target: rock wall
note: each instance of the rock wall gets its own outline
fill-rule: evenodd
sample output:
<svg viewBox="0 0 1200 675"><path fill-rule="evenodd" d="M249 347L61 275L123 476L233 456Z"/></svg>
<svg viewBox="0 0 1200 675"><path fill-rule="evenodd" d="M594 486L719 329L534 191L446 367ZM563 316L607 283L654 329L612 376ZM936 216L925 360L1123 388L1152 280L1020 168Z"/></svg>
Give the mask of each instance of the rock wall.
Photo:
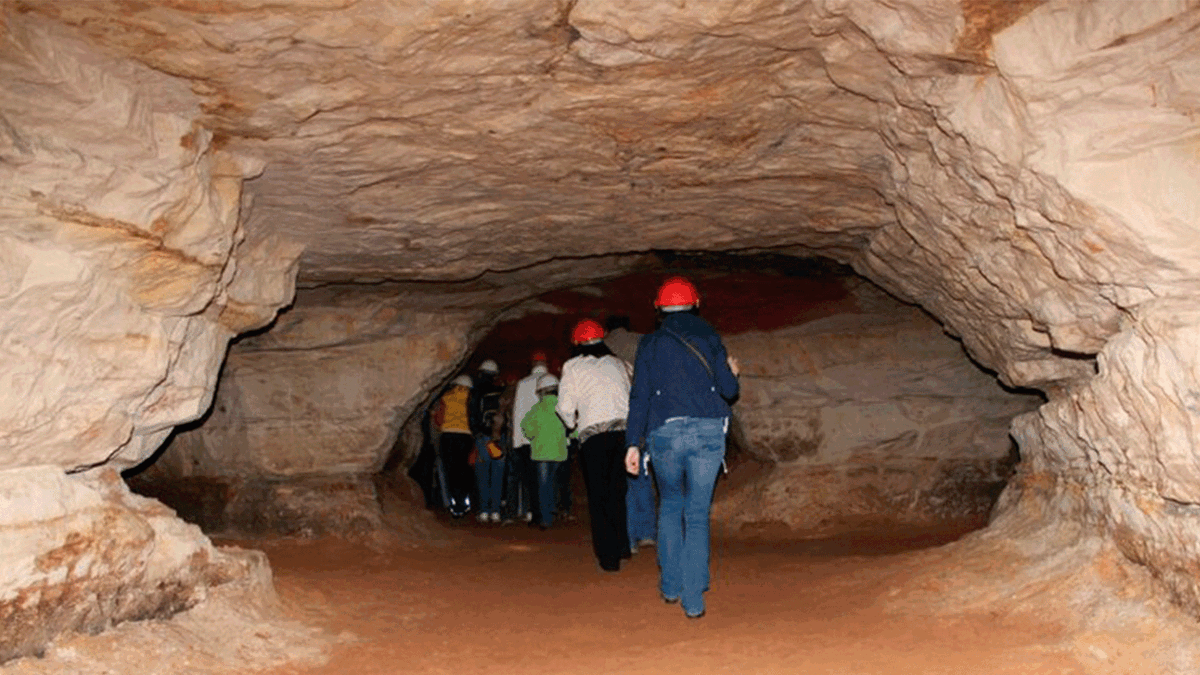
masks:
<svg viewBox="0 0 1200 675"><path fill-rule="evenodd" d="M8 365L0 376L0 468L44 464L75 468L113 461L129 467L153 452L176 424L199 418L209 403L226 344L235 333L266 323L290 298L297 248L270 241L255 249L244 248L239 219L241 181L261 168L214 149L209 132L194 125L198 104L184 85L145 68L100 55L59 31L35 23L9 26L0 63L7 86L0 104L0 153L0 233L3 264L0 268L0 356ZM256 258L262 265L242 264Z"/></svg>
<svg viewBox="0 0 1200 675"><path fill-rule="evenodd" d="M143 459L177 422L197 417L206 405L222 346L233 332L253 326L281 302L290 259L269 234L304 243L309 280L473 280L490 270L521 270L553 258L581 260L660 249L762 249L832 256L932 313L962 339L971 355L1010 384L1043 389L1050 404L1015 427L1028 465L1023 485L1049 480L1087 499L1056 502L1064 517L1083 518L1166 581L1183 605L1200 614L1200 592L1186 578L1200 556L1191 517L1198 504L1187 483L1198 457L1189 393L1197 387L1191 306L1200 292L1195 121L1200 10L1192 0L1007 2L986 0L655 3L597 0L413 5L403 2L231 4L218 14L206 3L25 2L4 4L3 95L0 99L0 317L5 368L0 375L0 466L130 464ZM238 182L258 169L214 149L218 145L268 158L243 217L252 229L243 239L236 225ZM56 26L67 25L124 60L102 56ZM501 311L507 301L479 295L475 311ZM370 465L374 451L338 461ZM315 465L302 456L290 468Z"/></svg>
<svg viewBox="0 0 1200 675"><path fill-rule="evenodd" d="M1194 513L1200 501L1187 484L1200 458L1195 430L1200 424L1189 393L1197 386L1194 299L1200 289L1200 251L1195 244L1196 202L1191 188L1200 178L1193 117L1200 65L1195 36L1200 16L1193 2L1050 3L1040 6L992 38L994 67L962 77L922 77L918 61L893 61L906 77L902 86L866 89L847 76L844 82L866 96L895 102L911 120L924 119L916 128L893 117L880 123L891 150L889 162L898 222L878 230L857 266L864 274L929 309L962 336L971 353L1010 382L1045 389L1050 403L1013 425L1025 461L1004 508L1014 508L1022 495L1038 494L1057 518L1086 522L1162 580L1183 608L1200 616L1200 588L1193 580L1200 554ZM1011 536L1028 536L1031 526L1009 518L1002 527Z"/></svg>
<svg viewBox="0 0 1200 675"><path fill-rule="evenodd" d="M1200 523L1200 493L1197 488L1200 471L1196 391L1200 373L1196 358L1200 344L1200 315L1190 301L1161 301L1142 308L1137 323L1110 341L1098 356L1098 375L1089 382L1056 396L1039 414L1022 416L1014 425L1014 435L1034 453L1014 485L1010 502L1025 498L1043 505L1048 517L1082 522L1111 537L1119 551L1132 561L1146 566L1169 590L1176 601L1195 616L1200 616L1200 584L1197 576L1200 548L1195 534Z"/></svg>
<svg viewBox="0 0 1200 675"><path fill-rule="evenodd" d="M885 524L932 525L978 521L987 516L1018 460L1008 429L1013 416L1035 409L1043 400L1039 395L1011 393L966 358L960 342L945 335L940 326L917 308L897 303L869 283L860 282L854 291L859 311L848 311L781 330L740 334L727 339L729 350L741 359L743 393L736 407L748 451L764 466L735 466L728 491L722 491L713 517L734 528L780 524L813 537L847 528Z"/></svg>
<svg viewBox="0 0 1200 675"><path fill-rule="evenodd" d="M396 443L402 425L467 354L472 326L480 318L477 311L434 311L406 308L404 294L350 287L301 292L295 305L267 332L241 340L230 349L212 411L200 426L179 433L146 473L136 478L139 491L159 496L208 530L315 535L327 533L367 534L380 528L379 506L371 476L382 469Z"/></svg>
<svg viewBox="0 0 1200 675"><path fill-rule="evenodd" d="M0 659L36 652L61 629L98 630L117 621L170 614L201 599L219 557L205 538L158 504L129 495L111 468L134 465L152 454L177 424L198 418L209 404L228 340L237 332L265 323L290 299L298 248L268 238L249 246L239 226L241 182L261 168L213 148L211 133L195 125L198 103L185 85L140 66L104 55L48 23L33 20L3 24L0 67L0 283L0 514L0 611L6 628L0 640ZM104 465L101 478L63 472Z"/></svg>
<svg viewBox="0 0 1200 675"><path fill-rule="evenodd" d="M166 617L203 601L210 588L258 572L253 562L215 548L197 527L181 522L170 509L155 501L131 494L114 470L106 469L68 476L56 467L32 467L0 471L0 548L3 573L0 577L0 619L5 629L0 644L0 662L16 657L38 654L63 630L98 632L122 621Z"/></svg>

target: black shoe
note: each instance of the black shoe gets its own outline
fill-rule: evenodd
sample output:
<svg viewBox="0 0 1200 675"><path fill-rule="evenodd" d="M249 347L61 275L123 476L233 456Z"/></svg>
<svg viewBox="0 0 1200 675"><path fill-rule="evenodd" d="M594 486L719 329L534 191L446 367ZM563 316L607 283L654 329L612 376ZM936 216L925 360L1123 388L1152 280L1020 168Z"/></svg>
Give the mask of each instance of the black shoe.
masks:
<svg viewBox="0 0 1200 675"><path fill-rule="evenodd" d="M618 572L620 569L620 565L619 561L615 562L606 562L602 561L598 564L600 564L601 569L607 572Z"/></svg>

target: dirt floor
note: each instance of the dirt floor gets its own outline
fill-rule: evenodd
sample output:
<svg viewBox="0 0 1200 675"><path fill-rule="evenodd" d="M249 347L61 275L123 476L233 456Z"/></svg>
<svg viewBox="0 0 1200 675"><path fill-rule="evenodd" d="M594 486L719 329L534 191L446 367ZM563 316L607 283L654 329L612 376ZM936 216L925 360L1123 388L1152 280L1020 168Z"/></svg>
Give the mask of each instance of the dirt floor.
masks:
<svg viewBox="0 0 1200 675"><path fill-rule="evenodd" d="M913 620L887 610L888 598L912 580L920 566L913 551L953 540L963 532L851 533L821 542L715 537L707 617L687 620L678 605L666 605L658 598L654 549L644 548L617 573L603 573L593 560L586 527L576 522L545 531L519 526L444 521L450 536L439 542L373 548L334 540L253 542L268 553L280 597L293 612L341 637L324 666L275 668L273 675L436 673L459 675L482 673L813 673L847 675L936 674L1071 674L1088 672L1072 655L1059 649L1059 626L986 614Z"/></svg>

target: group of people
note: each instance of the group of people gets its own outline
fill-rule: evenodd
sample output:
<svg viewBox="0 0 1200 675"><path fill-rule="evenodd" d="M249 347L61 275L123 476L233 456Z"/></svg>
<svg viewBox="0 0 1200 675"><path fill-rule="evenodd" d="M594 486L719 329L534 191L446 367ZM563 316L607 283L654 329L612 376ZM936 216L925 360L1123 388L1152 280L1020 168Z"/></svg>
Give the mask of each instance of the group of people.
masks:
<svg viewBox="0 0 1200 675"><path fill-rule="evenodd" d="M547 356L541 351L534 353L532 373L511 387L499 381L499 367L493 359L483 361L476 376L457 375L431 408L429 424L436 460L429 480L453 517L460 518L473 510L479 522L511 522L522 518L533 526L549 527L556 513L566 517L571 511L567 436L554 411L559 380L549 373Z"/></svg>
<svg viewBox="0 0 1200 675"><path fill-rule="evenodd" d="M585 483L594 553L601 569L614 573L640 546L655 545L660 569L659 592L666 603L680 603L688 618L704 617L709 564L709 520L714 486L723 461L732 401L739 395L738 366L711 325L699 316L700 295L689 279L673 276L661 285L654 301L658 319L655 331L643 336L631 332L627 317L611 317L605 328L591 318L578 321L571 334L572 356L562 366L561 379L550 373L545 353L534 352L531 373L507 389L497 379L499 370L494 361L484 361L476 379L461 374L433 407L432 425L439 436L437 445L447 506L459 518L473 508L481 523L521 518L542 529L570 513L570 462L578 455Z"/></svg>

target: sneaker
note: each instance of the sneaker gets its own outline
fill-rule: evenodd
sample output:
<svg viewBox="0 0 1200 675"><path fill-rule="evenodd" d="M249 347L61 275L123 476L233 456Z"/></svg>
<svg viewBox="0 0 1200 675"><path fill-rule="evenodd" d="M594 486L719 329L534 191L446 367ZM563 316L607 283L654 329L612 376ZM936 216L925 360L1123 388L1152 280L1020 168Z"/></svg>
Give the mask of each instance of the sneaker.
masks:
<svg viewBox="0 0 1200 675"><path fill-rule="evenodd" d="M482 523L487 523L489 520L489 515L486 513L480 512L482 513L477 514L476 518L477 522Z"/></svg>
<svg viewBox="0 0 1200 675"><path fill-rule="evenodd" d="M501 523L501 517L498 512L492 512L490 515L490 521L493 523Z"/></svg>
<svg viewBox="0 0 1200 675"><path fill-rule="evenodd" d="M533 516L532 512L526 512L523 516L523 520L528 523L533 521Z"/></svg>
<svg viewBox="0 0 1200 675"><path fill-rule="evenodd" d="M685 616L689 619L699 619L703 618L706 614L706 610L702 610L696 614L685 613Z"/></svg>
<svg viewBox="0 0 1200 675"><path fill-rule="evenodd" d="M656 540L649 538L643 538L636 542L635 546L640 547L654 547L656 544Z"/></svg>

